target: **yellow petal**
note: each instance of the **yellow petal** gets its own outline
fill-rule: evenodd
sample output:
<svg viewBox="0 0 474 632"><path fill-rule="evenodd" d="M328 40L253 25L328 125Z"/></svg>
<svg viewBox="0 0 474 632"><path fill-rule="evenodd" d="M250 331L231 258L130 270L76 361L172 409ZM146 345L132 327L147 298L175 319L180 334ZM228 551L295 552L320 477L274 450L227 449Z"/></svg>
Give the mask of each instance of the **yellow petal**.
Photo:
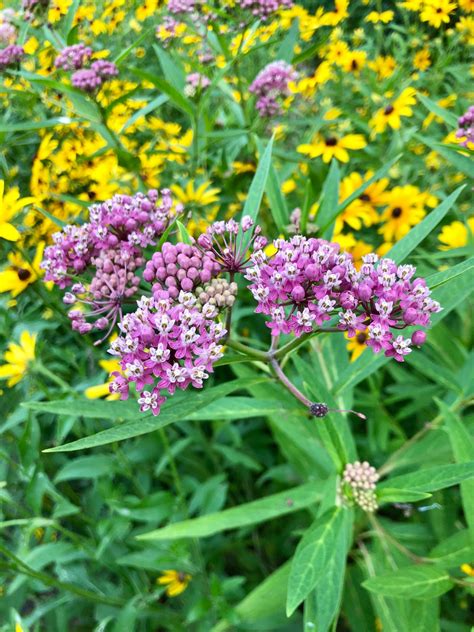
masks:
<svg viewBox="0 0 474 632"><path fill-rule="evenodd" d="M18 230L11 224L5 222L0 224L0 237L9 241L17 241L21 236Z"/></svg>
<svg viewBox="0 0 474 632"><path fill-rule="evenodd" d="M89 399L97 399L109 395L109 387L107 382L103 384L96 385L88 388L84 391L84 395Z"/></svg>

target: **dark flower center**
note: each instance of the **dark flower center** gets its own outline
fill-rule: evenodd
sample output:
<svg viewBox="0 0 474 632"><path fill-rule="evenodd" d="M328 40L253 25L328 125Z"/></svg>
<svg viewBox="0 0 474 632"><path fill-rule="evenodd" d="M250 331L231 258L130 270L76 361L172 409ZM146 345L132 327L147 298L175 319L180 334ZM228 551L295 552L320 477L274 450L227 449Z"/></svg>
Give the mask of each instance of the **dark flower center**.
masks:
<svg viewBox="0 0 474 632"><path fill-rule="evenodd" d="M386 106L384 110L384 114L386 115L390 115L394 110L394 109L393 105L389 104L391 105Z"/></svg>
<svg viewBox="0 0 474 632"><path fill-rule="evenodd" d="M337 138L335 137L329 137L325 139L325 145L329 147L332 147L337 145Z"/></svg>
<svg viewBox="0 0 474 632"><path fill-rule="evenodd" d="M353 70L357 70L358 68L358 64L356 60L352 60L351 65L351 69Z"/></svg>
<svg viewBox="0 0 474 632"><path fill-rule="evenodd" d="M25 281L31 277L31 271L27 270L28 269L19 268L17 271L18 278L22 281Z"/></svg>
<svg viewBox="0 0 474 632"><path fill-rule="evenodd" d="M366 202L370 201L371 198L370 197L367 193L364 193L359 196L359 200Z"/></svg>
<svg viewBox="0 0 474 632"><path fill-rule="evenodd" d="M356 341L360 344L364 344L367 339L367 334L364 332L359 332L356 337Z"/></svg>
<svg viewBox="0 0 474 632"><path fill-rule="evenodd" d="M391 214L392 218L396 219L400 217L402 214L402 209L399 207L394 207Z"/></svg>

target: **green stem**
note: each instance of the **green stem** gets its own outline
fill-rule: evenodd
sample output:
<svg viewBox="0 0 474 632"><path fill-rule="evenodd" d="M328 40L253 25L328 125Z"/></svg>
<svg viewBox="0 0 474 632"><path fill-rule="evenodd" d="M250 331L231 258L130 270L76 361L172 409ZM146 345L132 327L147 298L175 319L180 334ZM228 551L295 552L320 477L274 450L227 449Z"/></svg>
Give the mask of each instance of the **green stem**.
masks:
<svg viewBox="0 0 474 632"><path fill-rule="evenodd" d="M251 358L265 362L269 362L269 357L268 353L260 350L254 349L236 341L229 340L226 342L226 346L235 350Z"/></svg>
<svg viewBox="0 0 474 632"><path fill-rule="evenodd" d="M75 390L61 378L52 372L48 369L38 360L36 360L32 367L34 372L44 376L54 383L59 386L65 391L72 394L77 395Z"/></svg>

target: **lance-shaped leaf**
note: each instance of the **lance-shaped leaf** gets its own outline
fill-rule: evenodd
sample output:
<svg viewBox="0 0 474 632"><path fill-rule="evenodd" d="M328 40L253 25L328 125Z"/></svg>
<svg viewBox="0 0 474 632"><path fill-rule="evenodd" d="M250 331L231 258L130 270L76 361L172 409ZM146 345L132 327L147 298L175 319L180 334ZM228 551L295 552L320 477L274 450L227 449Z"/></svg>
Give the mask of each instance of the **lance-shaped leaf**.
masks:
<svg viewBox="0 0 474 632"><path fill-rule="evenodd" d="M449 591L453 586L446 571L430 566L425 566L417 565L395 571L395 572L371 578L365 581L362 585L369 591L385 596L409 599L430 599L441 595Z"/></svg>
<svg viewBox="0 0 474 632"><path fill-rule="evenodd" d="M406 489L411 491L426 492L432 492L452 486L474 477L474 460L466 463L453 464L425 469L391 478L378 485L379 492L386 488Z"/></svg>

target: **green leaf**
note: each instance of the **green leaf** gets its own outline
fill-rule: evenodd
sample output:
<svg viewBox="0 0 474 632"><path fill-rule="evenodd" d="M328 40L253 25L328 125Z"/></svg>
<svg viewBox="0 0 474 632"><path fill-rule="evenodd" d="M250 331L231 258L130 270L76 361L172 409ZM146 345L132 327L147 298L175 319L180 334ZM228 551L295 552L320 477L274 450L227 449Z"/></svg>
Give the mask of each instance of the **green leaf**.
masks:
<svg viewBox="0 0 474 632"><path fill-rule="evenodd" d="M391 478L378 485L379 491L386 488L407 489L411 491L428 492L436 491L442 489L458 484L467 479L474 477L474 460L467 463L454 464L425 469Z"/></svg>
<svg viewBox="0 0 474 632"><path fill-rule="evenodd" d="M287 607L287 616L291 615L300 604L325 576L331 557L335 555L336 548L340 545L341 533L344 527L344 514L346 510L339 507L334 507L315 520L312 526L306 531L297 548L292 562L288 584Z"/></svg>
<svg viewBox="0 0 474 632"><path fill-rule="evenodd" d="M464 529L456 532L440 543L430 551L429 556L435 562L437 567L444 568L456 568L467 561L474 559L474 545L471 543L469 529Z"/></svg>
<svg viewBox="0 0 474 632"><path fill-rule="evenodd" d="M155 44L153 48L158 58L164 75L167 82L179 91L183 91L186 81L186 76L181 65L174 61L170 54L161 47Z"/></svg>
<svg viewBox="0 0 474 632"><path fill-rule="evenodd" d="M249 216L256 222L266 185L271 163L274 138L273 135L260 158L257 168L251 183L242 213L242 217ZM246 249L251 238L251 229L246 233L241 233L242 245Z"/></svg>
<svg viewBox="0 0 474 632"><path fill-rule="evenodd" d="M138 110L129 118L120 130L120 135L125 131L142 117L145 116L153 111L158 108L169 100L169 97L166 95L160 95L154 99Z"/></svg>
<svg viewBox="0 0 474 632"><path fill-rule="evenodd" d="M289 221L289 214L286 201L281 191L281 186L278 175L272 163L270 165L269 172L266 184L265 191L268 198L270 209L278 231L284 234ZM260 155L263 153L263 145L260 139L257 138L256 140Z"/></svg>
<svg viewBox="0 0 474 632"><path fill-rule="evenodd" d="M411 602L409 610L410 632L440 632L439 606L439 599L425 599Z"/></svg>
<svg viewBox="0 0 474 632"><path fill-rule="evenodd" d="M474 454L474 442L471 435L457 413L453 412L444 402L438 400L437 402L447 428L452 449L456 462L461 464L470 462ZM472 545L474 545L474 479L472 480L467 480L461 483L461 495L464 513L470 532Z"/></svg>
<svg viewBox="0 0 474 632"><path fill-rule="evenodd" d="M73 122L67 117L55 117L57 118L46 119L38 121L27 121L12 123L0 123L0 132L20 132L34 130L45 129L51 127L55 127L59 125L63 125Z"/></svg>
<svg viewBox="0 0 474 632"><path fill-rule="evenodd" d="M450 112L439 105L427 97L420 93L416 94L418 99L431 113L445 121L450 128L457 128L457 119L456 115Z"/></svg>
<svg viewBox="0 0 474 632"><path fill-rule="evenodd" d="M315 591L310 594L305 603L305 629L311 629L315 625L318 632L328 632L339 611L343 592L346 564L347 551L351 544L353 521L353 511L344 511L345 525L341 532L340 540L336 545L334 554L330 559L325 571L325 581L319 583Z"/></svg>
<svg viewBox="0 0 474 632"><path fill-rule="evenodd" d="M119 421L134 420L139 412L137 403L133 401L115 401L93 400L82 398L78 398L73 400L55 400L44 402L33 401L29 402L22 402L23 407L40 412L77 417L114 420Z"/></svg>
<svg viewBox="0 0 474 632"><path fill-rule="evenodd" d="M234 608L234 612L238 616L239 628L244 629L254 629L265 630L280 629L279 624L275 622L275 618L283 624L285 615L284 604L286 596L290 564L288 563L279 568L254 589ZM225 621L221 621L210 632L224 632L235 630L235 626Z"/></svg>
<svg viewBox="0 0 474 632"><path fill-rule="evenodd" d="M177 90L174 86L170 84L162 78L148 72L135 68L130 68L129 70L138 77L142 79L150 82L170 98L174 105L192 118L194 118L194 107L192 103Z"/></svg>
<svg viewBox="0 0 474 632"><path fill-rule="evenodd" d="M173 397L165 403L158 416L143 414L136 408L133 419L124 423L84 438L59 446L45 450L43 452L54 452L73 451L91 448L131 438L152 432L175 422L183 420L188 412L197 410L207 405L216 399L220 398L236 390L243 389L266 380L266 378L256 378L248 380L236 380L198 392L185 393L177 402ZM120 402L102 402L109 404L115 404ZM83 413L79 410L76 415ZM100 402L92 402L96 405Z"/></svg>
<svg viewBox="0 0 474 632"><path fill-rule="evenodd" d="M192 411L186 415L186 419L195 421L206 420L232 420L266 416L276 414L283 414L289 418L296 416L294 415L306 416L306 412L302 407L284 402L269 399L266 400L258 398L239 396L233 396L220 399L203 408L198 411Z"/></svg>
<svg viewBox="0 0 474 632"><path fill-rule="evenodd" d="M141 32L137 39L135 41L122 51L113 59L114 63L120 66L123 61L128 57L133 50L137 47L147 38L154 28L155 27L151 27Z"/></svg>
<svg viewBox="0 0 474 632"><path fill-rule="evenodd" d="M418 134L415 134L415 138L425 144L444 158L454 167L469 178L474 178L474 165L471 157L464 154L465 150L461 147L458 150L448 147L442 143L436 142L428 138Z"/></svg>
<svg viewBox="0 0 474 632"><path fill-rule="evenodd" d="M299 35L299 23L297 18L293 22L291 27L287 33L280 46L276 55L276 59L284 61L291 64L292 60L294 56L294 52L295 46L298 41Z"/></svg>
<svg viewBox="0 0 474 632"><path fill-rule="evenodd" d="M314 504L320 500L320 493L315 483L311 482L270 496L221 511L181 522L172 524L157 530L138 536L139 539L154 540L173 540L183 538L194 538L207 537L228 530L263 522L279 516L285 515Z"/></svg>
<svg viewBox="0 0 474 632"><path fill-rule="evenodd" d="M430 498L432 495L429 493L414 491L413 490L388 487L377 491L377 497L379 504L392 503L407 503L416 502Z"/></svg>
<svg viewBox="0 0 474 632"><path fill-rule="evenodd" d="M315 220L320 227L319 232L323 238L330 240L333 234L335 217L334 212L338 205L340 180L340 170L337 162L334 158L331 163L327 177L323 185L319 207Z"/></svg>
<svg viewBox="0 0 474 632"><path fill-rule="evenodd" d="M106 474L113 474L116 461L115 457L111 455L94 455L90 456L86 456L74 459L69 461L59 470L54 479L54 483L75 479L94 479Z"/></svg>
<svg viewBox="0 0 474 632"><path fill-rule="evenodd" d="M430 599L441 595L449 591L454 585L450 580L448 574L444 571L431 566L424 566L418 565L403 568L392 573L371 578L365 581L363 585L367 590L384 596L410 599Z"/></svg>
<svg viewBox="0 0 474 632"><path fill-rule="evenodd" d="M176 220L176 225L178 229L178 237L180 242L187 244L191 244L194 242L193 241L186 228L179 220Z"/></svg>
<svg viewBox="0 0 474 632"><path fill-rule="evenodd" d="M462 185L443 201L436 209L432 211L404 237L393 246L386 256L392 259L399 264L428 236L445 216L453 206L466 185Z"/></svg>

